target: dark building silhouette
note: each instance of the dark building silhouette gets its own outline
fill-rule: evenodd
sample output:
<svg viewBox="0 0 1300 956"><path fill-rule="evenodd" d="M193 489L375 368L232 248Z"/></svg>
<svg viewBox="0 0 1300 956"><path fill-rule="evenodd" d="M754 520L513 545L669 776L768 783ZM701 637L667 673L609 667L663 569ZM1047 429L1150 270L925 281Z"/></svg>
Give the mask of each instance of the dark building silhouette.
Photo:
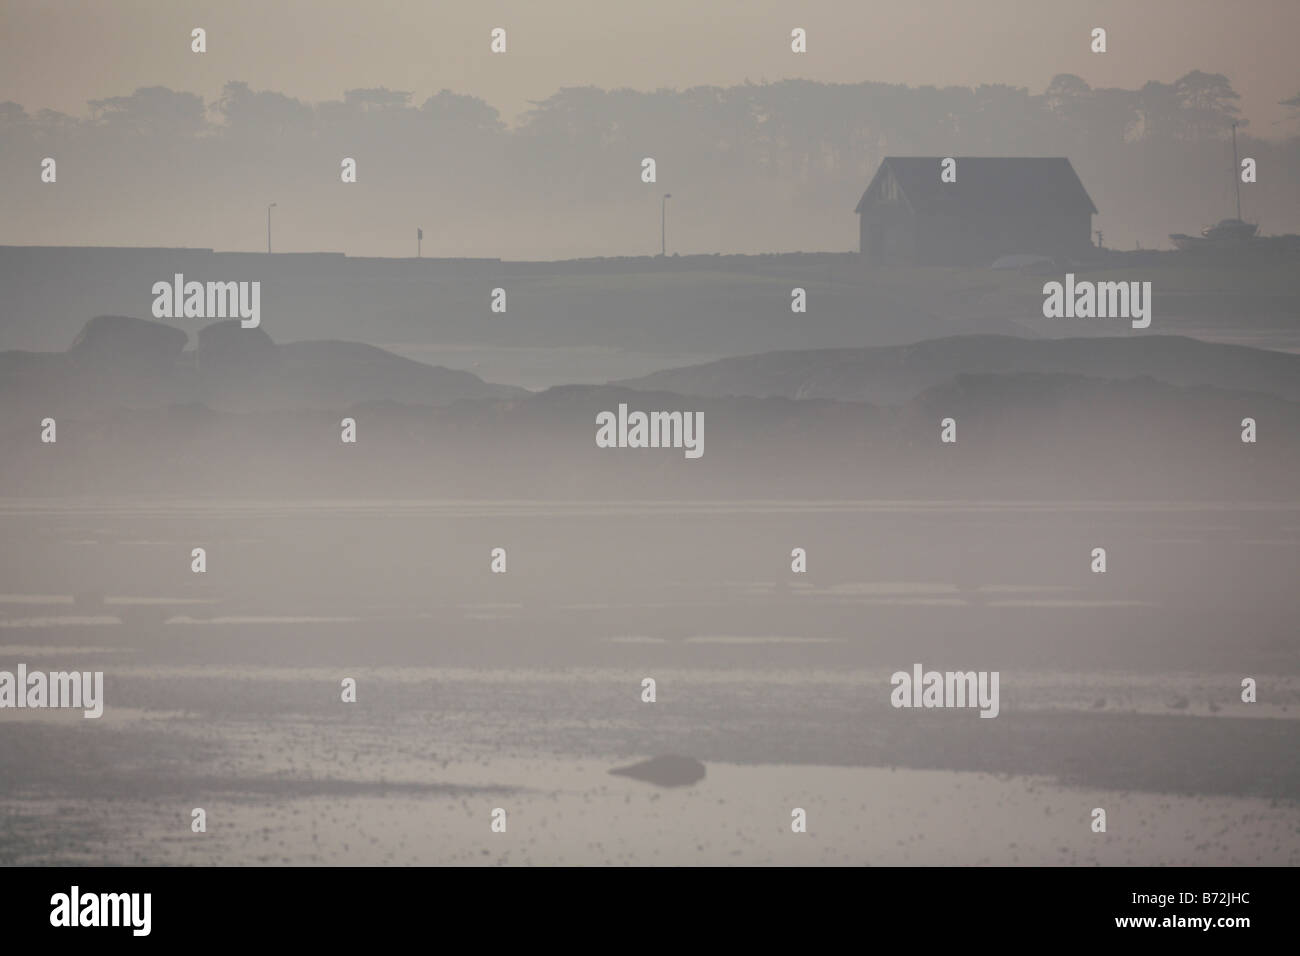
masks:
<svg viewBox="0 0 1300 956"><path fill-rule="evenodd" d="M1067 158L956 157L956 181L942 182L943 157L886 157L854 210L860 217L860 252L871 261L950 265L987 265L1000 256L1015 253L1069 256L1085 253L1091 246L1091 216L1098 212Z"/></svg>

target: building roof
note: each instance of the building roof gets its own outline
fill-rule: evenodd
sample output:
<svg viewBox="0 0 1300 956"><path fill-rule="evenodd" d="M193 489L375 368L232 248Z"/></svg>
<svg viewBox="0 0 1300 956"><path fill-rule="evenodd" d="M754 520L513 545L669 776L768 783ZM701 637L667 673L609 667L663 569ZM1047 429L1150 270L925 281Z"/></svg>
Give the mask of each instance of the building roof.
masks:
<svg viewBox="0 0 1300 956"><path fill-rule="evenodd" d="M887 175L892 174L906 202L916 212L948 211L971 215L983 215L1010 209L1031 208L1042 211L1098 213L1068 158L1062 157L956 157L956 182L945 183L940 180L943 157L885 157L854 211L860 215L870 197Z"/></svg>

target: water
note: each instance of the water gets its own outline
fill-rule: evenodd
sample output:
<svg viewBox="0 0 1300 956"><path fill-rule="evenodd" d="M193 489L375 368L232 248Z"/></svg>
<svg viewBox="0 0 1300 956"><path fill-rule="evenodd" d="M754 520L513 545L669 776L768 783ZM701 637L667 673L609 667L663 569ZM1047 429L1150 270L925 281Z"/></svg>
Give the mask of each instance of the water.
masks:
<svg viewBox="0 0 1300 956"><path fill-rule="evenodd" d="M1300 863L1300 772L1293 761L1300 690L1295 577L1300 528L1295 509L1154 503L942 502L73 501L0 501L0 668L104 670L106 706L100 721L69 712L0 710L0 862L231 863L502 862L1245 863ZM916 662L937 670L999 670L1000 716L984 721L972 710L894 710L889 675ZM656 753L688 753L709 768L699 785L663 792L606 771ZM1095 840L1087 815L1095 805L1111 808L1112 834ZM511 815L507 840L490 844L489 812L500 806ZM790 841L790 808L809 811L809 841ZM1088 552L1100 540L1111 554L1107 575L1090 574ZM189 809L207 809L209 833L190 834ZM208 548L209 572L190 572L190 547ZM808 575L790 574L790 550L808 550ZM489 572L490 549L508 550L508 573ZM1240 701L1242 677L1258 681L1258 703ZM643 678L656 679L656 703L641 702ZM341 701L342 679L356 680L356 703Z"/></svg>

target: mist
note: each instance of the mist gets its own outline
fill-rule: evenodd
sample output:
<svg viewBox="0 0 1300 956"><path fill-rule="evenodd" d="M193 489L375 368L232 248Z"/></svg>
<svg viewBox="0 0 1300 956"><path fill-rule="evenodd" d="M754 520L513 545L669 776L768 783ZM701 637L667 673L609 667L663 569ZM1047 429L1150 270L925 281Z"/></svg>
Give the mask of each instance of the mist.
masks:
<svg viewBox="0 0 1300 956"><path fill-rule="evenodd" d="M655 254L662 240L670 254L847 251L856 247L855 203L884 155L1066 156L1097 201L1095 225L1110 248L1169 248L1168 236L1234 214L1231 126L1237 122L1239 154L1255 158L1260 174L1243 199L1243 213L1269 235L1300 231L1300 137L1259 139L1228 76L1194 70L1170 83L1151 81L1135 88L1095 88L1076 75L1060 74L1039 90L999 84L942 88L873 82L837 84L807 80L640 91L583 86L561 89L535 102L514 126L489 101L450 89L419 99L408 90L348 89L337 99L306 101L232 79L215 99L155 85L88 101L88 115L77 117L0 102L0 197L9 212L0 226L0 244L185 246L236 251L266 251L270 202L274 251L414 257L420 228L423 256L542 259ZM59 190L41 189L37 174L45 156L59 161ZM356 182L342 188L343 160L356 160ZM640 179L645 157L656 161L655 184ZM673 196L661 222L661 195Z"/></svg>

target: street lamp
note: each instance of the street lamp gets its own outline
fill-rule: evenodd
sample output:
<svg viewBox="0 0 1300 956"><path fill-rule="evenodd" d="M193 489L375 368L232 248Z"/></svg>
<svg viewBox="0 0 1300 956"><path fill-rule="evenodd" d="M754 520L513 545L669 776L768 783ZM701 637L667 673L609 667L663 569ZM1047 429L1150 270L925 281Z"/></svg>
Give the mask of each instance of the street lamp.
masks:
<svg viewBox="0 0 1300 956"><path fill-rule="evenodd" d="M271 209L275 207L278 203L272 202L267 206L267 253L270 254L272 250L271 241Z"/></svg>
<svg viewBox="0 0 1300 956"><path fill-rule="evenodd" d="M671 194L664 194L661 203L661 257L666 257L666 199L671 198Z"/></svg>

